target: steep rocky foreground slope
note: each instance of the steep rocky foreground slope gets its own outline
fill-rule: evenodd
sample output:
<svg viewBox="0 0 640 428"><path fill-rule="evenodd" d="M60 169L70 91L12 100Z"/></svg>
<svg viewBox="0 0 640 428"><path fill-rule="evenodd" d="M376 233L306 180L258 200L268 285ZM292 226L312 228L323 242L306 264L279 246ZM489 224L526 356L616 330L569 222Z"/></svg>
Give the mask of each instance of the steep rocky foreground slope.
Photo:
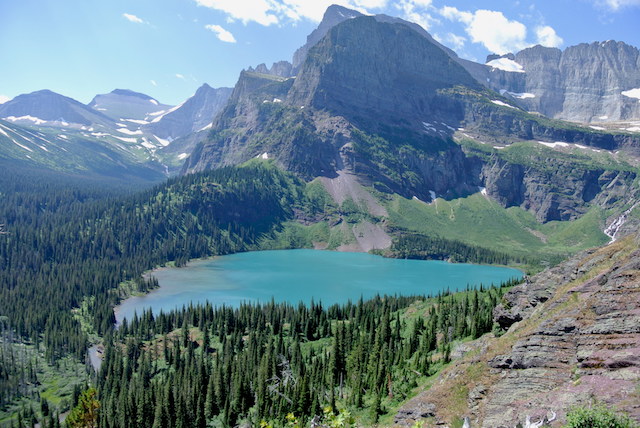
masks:
<svg viewBox="0 0 640 428"><path fill-rule="evenodd" d="M494 320L509 330L500 339L489 335L463 347L468 353L444 371L431 389L424 391L405 405L396 416L397 425L409 425L418 420L426 420L428 425L452 425L469 416L472 427L512 427L529 417L533 420L556 418L547 426L561 426L569 409L575 405L586 406L600 402L640 420L640 234L636 234L599 249L587 251L556 267L531 278L505 295L503 303L494 310Z"/></svg>

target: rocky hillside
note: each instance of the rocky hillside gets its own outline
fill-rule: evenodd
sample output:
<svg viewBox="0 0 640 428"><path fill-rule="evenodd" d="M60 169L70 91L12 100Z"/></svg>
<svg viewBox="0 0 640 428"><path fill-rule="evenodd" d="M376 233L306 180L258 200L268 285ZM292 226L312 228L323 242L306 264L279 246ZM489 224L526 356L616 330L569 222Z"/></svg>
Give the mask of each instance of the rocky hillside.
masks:
<svg viewBox="0 0 640 428"><path fill-rule="evenodd" d="M585 252L516 286L504 296L503 303L494 310L494 320L507 331L501 338L488 335L470 343L461 345L452 353L463 356L442 372L431 388L422 392L403 407L396 416L396 424L406 426L423 419L430 424L453 424L468 416L472 427L512 427L528 418L532 420L555 419L546 426L561 426L571 406L603 403L640 421L640 313L638 309L640 298L640 235L635 234L599 249Z"/></svg>

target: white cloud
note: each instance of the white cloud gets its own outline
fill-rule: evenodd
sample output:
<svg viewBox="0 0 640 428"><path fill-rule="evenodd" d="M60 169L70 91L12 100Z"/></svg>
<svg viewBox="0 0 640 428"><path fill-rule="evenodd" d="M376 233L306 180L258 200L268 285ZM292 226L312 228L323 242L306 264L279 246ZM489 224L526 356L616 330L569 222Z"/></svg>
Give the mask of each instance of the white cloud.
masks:
<svg viewBox="0 0 640 428"><path fill-rule="evenodd" d="M198 5L227 13L227 24L238 20L245 24L252 22L267 26L275 24L279 24L283 21L298 21L305 19L316 22L321 21L325 11L331 4L336 4L366 13L370 10L382 9L388 4L389 0L245 0L241 1L235 0L194 0ZM430 2L430 0L409 0L416 3L423 3Z"/></svg>
<svg viewBox="0 0 640 428"><path fill-rule="evenodd" d="M152 79L151 81L150 79L150 83L155 87L157 87L157 83L156 81Z"/></svg>
<svg viewBox="0 0 640 428"><path fill-rule="evenodd" d="M445 18L462 23L465 27L466 32L473 43L482 43L491 53L504 54L518 51L537 43L551 47L559 47L564 41L551 26L540 26L535 29L536 43L527 40L527 27L522 23L516 20L510 20L500 11L485 10L481 9L474 12L462 11L454 7L446 6L437 11ZM450 41L455 44L455 40Z"/></svg>
<svg viewBox="0 0 640 428"><path fill-rule="evenodd" d="M481 43L490 51L499 54L503 54L516 51L522 49L528 45L525 41L527 29L525 25L517 21L508 20L500 11L479 10L474 13L472 22L468 25L466 30L472 41L477 43Z"/></svg>
<svg viewBox="0 0 640 428"><path fill-rule="evenodd" d="M222 27L218 25L206 25L205 28L215 33L218 39L224 42L231 43L236 43L236 40L232 33Z"/></svg>
<svg viewBox="0 0 640 428"><path fill-rule="evenodd" d="M416 23L423 27L424 29L429 30L433 22L437 22L429 12L432 8L431 6L432 0L402 0L395 6L403 12L403 18L408 21Z"/></svg>
<svg viewBox="0 0 640 428"><path fill-rule="evenodd" d="M245 24L252 21L267 26L278 23L279 19L273 12L273 8L274 4L266 0L245 0L241 1L235 0L195 0L198 5L225 12L232 19L241 21Z"/></svg>
<svg viewBox="0 0 640 428"><path fill-rule="evenodd" d="M597 4L605 6L614 11L618 11L620 9L625 7L640 6L640 0L597 0Z"/></svg>
<svg viewBox="0 0 640 428"><path fill-rule="evenodd" d="M442 37L438 41L443 44L457 51L463 48L467 40L464 36L460 36L453 33L449 33Z"/></svg>
<svg viewBox="0 0 640 428"><path fill-rule="evenodd" d="M126 13L123 13L122 16L131 22L141 24L145 21L135 15Z"/></svg>
<svg viewBox="0 0 640 428"><path fill-rule="evenodd" d="M177 73L176 72L175 77L182 80L185 80L185 76L181 74Z"/></svg>
<svg viewBox="0 0 640 428"><path fill-rule="evenodd" d="M461 11L454 7L449 6L445 6L439 11L441 15L447 19L454 21L458 21L466 24L470 24L473 20L473 15L471 12Z"/></svg>
<svg viewBox="0 0 640 428"><path fill-rule="evenodd" d="M542 26L536 28L536 32L537 40L538 44L548 47L560 47L563 43L563 39L559 36L558 36L553 28L549 26Z"/></svg>

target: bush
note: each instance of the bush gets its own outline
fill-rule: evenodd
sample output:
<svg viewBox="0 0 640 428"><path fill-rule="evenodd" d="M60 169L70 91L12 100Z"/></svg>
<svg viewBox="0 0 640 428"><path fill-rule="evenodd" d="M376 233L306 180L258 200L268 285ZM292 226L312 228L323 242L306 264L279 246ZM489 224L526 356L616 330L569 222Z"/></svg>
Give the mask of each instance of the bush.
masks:
<svg viewBox="0 0 640 428"><path fill-rule="evenodd" d="M638 425L632 421L629 417L601 406L590 408L579 408L571 410L567 416L567 423L563 428L638 428Z"/></svg>

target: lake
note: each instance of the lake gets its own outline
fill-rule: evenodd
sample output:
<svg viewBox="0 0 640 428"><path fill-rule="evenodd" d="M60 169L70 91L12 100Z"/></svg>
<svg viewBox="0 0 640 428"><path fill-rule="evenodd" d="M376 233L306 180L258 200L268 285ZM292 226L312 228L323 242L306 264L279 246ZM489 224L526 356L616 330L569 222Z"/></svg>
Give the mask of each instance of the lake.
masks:
<svg viewBox="0 0 640 428"><path fill-rule="evenodd" d="M465 289L469 285L473 286L497 284L512 278L522 276L522 272L515 269L482 265L448 263L443 261L428 261L391 259L364 253L352 253L312 250L279 250L241 253L192 262L182 268L161 268L152 273L159 280L160 287L145 295L128 298L116 310L116 318L119 324L124 318L131 319L136 311L140 315L144 309L151 308L157 314L161 310L167 312L183 305L208 301L215 305L239 306L243 302L254 302L285 301L295 304L301 302L320 301L326 306L336 303L346 303L350 298L353 302L361 297L370 298L377 294L428 295L437 293L448 288L452 291Z"/></svg>

